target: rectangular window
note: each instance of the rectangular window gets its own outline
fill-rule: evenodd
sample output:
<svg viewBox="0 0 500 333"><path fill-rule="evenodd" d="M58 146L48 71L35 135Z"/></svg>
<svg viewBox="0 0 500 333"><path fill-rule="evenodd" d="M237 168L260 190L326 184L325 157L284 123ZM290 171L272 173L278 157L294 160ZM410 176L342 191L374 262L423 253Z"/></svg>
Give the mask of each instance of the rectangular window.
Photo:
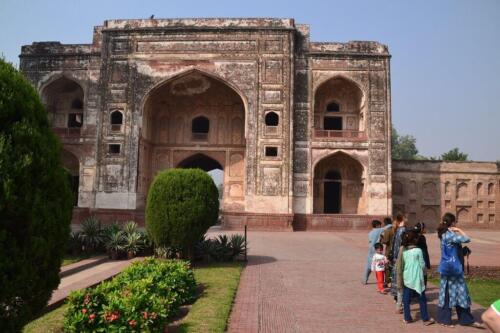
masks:
<svg viewBox="0 0 500 333"><path fill-rule="evenodd" d="M81 113L72 113L68 115L68 128L78 128L82 127L83 121L83 114Z"/></svg>
<svg viewBox="0 0 500 333"><path fill-rule="evenodd" d="M111 154L120 154L120 144L109 144L108 147L108 153Z"/></svg>
<svg viewBox="0 0 500 333"><path fill-rule="evenodd" d="M268 157L274 157L278 156L278 147L265 147L265 156Z"/></svg>
<svg viewBox="0 0 500 333"><path fill-rule="evenodd" d="M325 117L324 120L323 129L326 130L343 130L342 117Z"/></svg>

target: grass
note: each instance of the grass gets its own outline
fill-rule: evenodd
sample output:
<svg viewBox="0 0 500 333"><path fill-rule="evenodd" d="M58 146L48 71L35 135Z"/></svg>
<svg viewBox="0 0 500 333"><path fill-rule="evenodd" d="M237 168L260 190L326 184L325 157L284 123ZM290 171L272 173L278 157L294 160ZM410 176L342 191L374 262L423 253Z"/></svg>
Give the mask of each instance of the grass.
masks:
<svg viewBox="0 0 500 333"><path fill-rule="evenodd" d="M67 305L63 305L58 308L47 313L35 320L26 325L23 330L23 333L57 333L62 332L63 324L63 319L64 313L67 309Z"/></svg>
<svg viewBox="0 0 500 333"><path fill-rule="evenodd" d="M64 266L75 263L84 259L88 258L88 256L82 255L75 256L71 255L65 255L63 258L62 265L60 266Z"/></svg>
<svg viewBox="0 0 500 333"><path fill-rule="evenodd" d="M188 314L180 323L177 332L225 332L234 297L238 286L243 265L242 263L220 263L197 268L194 271L197 282L204 286L203 294L200 297L192 306Z"/></svg>
<svg viewBox="0 0 500 333"><path fill-rule="evenodd" d="M467 279L466 277L466 282L469 290L472 301L481 305L486 308L490 306L494 301L500 297L500 280L496 279L485 279L479 278ZM431 278L430 281L439 287L440 280L437 278Z"/></svg>
<svg viewBox="0 0 500 333"><path fill-rule="evenodd" d="M232 263L218 263L194 268L194 272L197 282L205 287L201 295L192 306L187 315L179 322L179 326L177 332L225 332L234 297L238 286L242 269L244 264L239 262ZM45 314L24 327L23 333L57 333L62 332L64 312L67 310L67 304L62 306Z"/></svg>

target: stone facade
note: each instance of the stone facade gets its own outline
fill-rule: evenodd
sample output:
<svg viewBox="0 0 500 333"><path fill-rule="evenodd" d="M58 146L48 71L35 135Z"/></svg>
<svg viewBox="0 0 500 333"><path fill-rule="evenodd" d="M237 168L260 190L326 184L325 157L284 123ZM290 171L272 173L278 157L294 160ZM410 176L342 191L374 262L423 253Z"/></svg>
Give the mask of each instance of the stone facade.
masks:
<svg viewBox="0 0 500 333"><path fill-rule="evenodd" d="M61 44L57 42L40 42L22 47L21 69L40 93L64 147L64 162L71 172L78 195L75 221L95 213L105 220L133 218L141 221L148 187L155 174L160 170L176 167L199 167L205 170L224 169L224 193L222 201L225 228L240 228L245 224L258 229L322 229L326 226L364 227L371 218L391 215L392 208L390 136L391 118L389 54L387 46L375 42L319 43L309 41L309 25L296 24L293 19L152 19L148 20L109 20L94 29L93 44Z"/></svg>
<svg viewBox="0 0 500 333"><path fill-rule="evenodd" d="M455 162L433 161L393 161L393 176L392 193L395 212L402 212L408 216L410 223L425 222L429 225L430 229L435 229L439 221L439 217L447 211L455 214L460 224L468 227L483 228L499 228L500 207L498 203L500 199L500 165L492 162Z"/></svg>

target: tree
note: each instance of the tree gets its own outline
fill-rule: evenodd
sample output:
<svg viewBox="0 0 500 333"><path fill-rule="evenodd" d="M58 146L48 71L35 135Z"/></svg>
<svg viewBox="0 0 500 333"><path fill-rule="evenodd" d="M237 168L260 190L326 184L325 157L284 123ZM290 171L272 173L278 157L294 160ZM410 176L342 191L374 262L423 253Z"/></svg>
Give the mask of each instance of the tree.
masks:
<svg viewBox="0 0 500 333"><path fill-rule="evenodd" d="M401 136L393 126L392 129L392 137L391 141L392 147L391 151L392 153L392 158L396 160L408 160L421 159L422 157L418 155L418 150L416 147L416 138L410 135L405 135Z"/></svg>
<svg viewBox="0 0 500 333"><path fill-rule="evenodd" d="M210 176L200 169L171 169L159 173L153 181L148 194L146 208L146 229L156 247L167 247L181 249L185 257L190 256L194 243L204 235L210 226L214 225L217 221L219 210L218 190Z"/></svg>
<svg viewBox="0 0 500 333"><path fill-rule="evenodd" d="M441 155L441 159L445 161L468 161L468 154L461 152L458 148L454 148L449 151Z"/></svg>
<svg viewBox="0 0 500 333"><path fill-rule="evenodd" d="M69 183L69 176L61 164L60 153L60 144L50 128L46 112L35 90L23 76L9 64L0 59L0 287L0 332L17 332L45 307L53 291L59 285L59 270L69 234L69 226L72 210L72 194Z"/></svg>

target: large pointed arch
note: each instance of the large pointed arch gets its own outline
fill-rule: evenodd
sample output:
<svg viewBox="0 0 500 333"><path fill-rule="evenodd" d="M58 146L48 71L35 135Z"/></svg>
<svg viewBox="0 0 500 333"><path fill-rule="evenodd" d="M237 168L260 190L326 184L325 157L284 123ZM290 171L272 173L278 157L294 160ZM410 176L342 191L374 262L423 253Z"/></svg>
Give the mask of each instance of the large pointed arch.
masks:
<svg viewBox="0 0 500 333"><path fill-rule="evenodd" d="M246 117L246 100L242 93L229 82L211 73L196 69L191 69L177 74L155 84L146 95L142 103L142 124L139 149L139 168L137 190L139 197L145 198L149 185L158 171L175 167L199 167L207 171L212 168L218 170L226 169L230 172L223 172L223 182L228 194L224 199L233 207L242 207L245 198L241 192L245 187L244 180L245 175L244 170L246 151L245 121Z"/></svg>
<svg viewBox="0 0 500 333"><path fill-rule="evenodd" d="M313 205L314 213L323 214L366 214L366 202L363 177L364 171L363 165L355 158L343 152L336 152L323 158L313 165L313 170L314 174L313 183Z"/></svg>

